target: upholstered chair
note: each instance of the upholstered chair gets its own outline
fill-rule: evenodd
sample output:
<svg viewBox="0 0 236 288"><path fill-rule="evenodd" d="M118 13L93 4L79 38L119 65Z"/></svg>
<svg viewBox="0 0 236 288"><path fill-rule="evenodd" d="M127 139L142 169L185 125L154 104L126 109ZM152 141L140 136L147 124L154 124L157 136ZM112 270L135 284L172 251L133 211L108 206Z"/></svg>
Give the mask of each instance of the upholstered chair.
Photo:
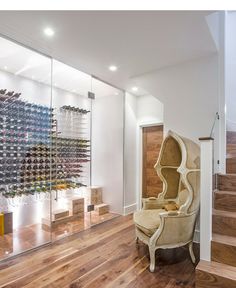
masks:
<svg viewBox="0 0 236 288"><path fill-rule="evenodd" d="M163 191L159 194L157 198L152 197L143 200L143 209L134 213L134 221L135 225L137 242L140 240L149 246L150 260L150 270L152 273L155 269L155 251L159 248L174 248L189 244L189 250L192 262L195 262L195 257L193 251L193 238L195 225L199 210L199 203L200 163L200 150L198 145L189 139L182 137L169 130L167 137L163 141L158 159L155 168L159 176L163 183Z"/></svg>

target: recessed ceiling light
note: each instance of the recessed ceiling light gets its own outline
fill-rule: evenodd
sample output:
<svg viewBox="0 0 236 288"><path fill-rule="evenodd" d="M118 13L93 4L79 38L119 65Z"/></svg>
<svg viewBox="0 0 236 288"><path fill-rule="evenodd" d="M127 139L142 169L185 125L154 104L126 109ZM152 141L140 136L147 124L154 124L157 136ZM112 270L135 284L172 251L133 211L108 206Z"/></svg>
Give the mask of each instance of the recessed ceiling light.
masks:
<svg viewBox="0 0 236 288"><path fill-rule="evenodd" d="M44 30L44 34L49 37L52 37L55 33L53 29L49 27L46 27Z"/></svg>
<svg viewBox="0 0 236 288"><path fill-rule="evenodd" d="M133 88L132 86L132 91L137 92L138 91L138 87L134 86Z"/></svg>
<svg viewBox="0 0 236 288"><path fill-rule="evenodd" d="M9 68L6 66L4 66L4 69L7 70Z"/></svg>
<svg viewBox="0 0 236 288"><path fill-rule="evenodd" d="M118 66L112 65L110 67L109 65L109 70L112 71L112 72L117 71L118 68L116 67Z"/></svg>

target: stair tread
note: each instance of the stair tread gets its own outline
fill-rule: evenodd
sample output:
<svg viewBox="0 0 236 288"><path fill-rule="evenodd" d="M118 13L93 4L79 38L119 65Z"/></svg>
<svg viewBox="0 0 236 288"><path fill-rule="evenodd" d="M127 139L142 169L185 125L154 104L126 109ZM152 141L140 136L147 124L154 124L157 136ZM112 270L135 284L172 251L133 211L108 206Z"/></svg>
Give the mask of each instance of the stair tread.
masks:
<svg viewBox="0 0 236 288"><path fill-rule="evenodd" d="M236 191L232 191L222 190L217 190L213 193L217 194L221 194L234 195L236 196Z"/></svg>
<svg viewBox="0 0 236 288"><path fill-rule="evenodd" d="M235 176L236 178L236 174L232 173L224 173L226 174L222 173L218 173L219 176L227 177L228 176L233 176L234 177Z"/></svg>
<svg viewBox="0 0 236 288"><path fill-rule="evenodd" d="M236 237L224 235L219 234L215 233L213 233L212 236L212 241L220 243L227 245L234 246L236 247Z"/></svg>
<svg viewBox="0 0 236 288"><path fill-rule="evenodd" d="M236 155L232 154L233 153L228 153L226 157L226 159L231 159L236 160Z"/></svg>
<svg viewBox="0 0 236 288"><path fill-rule="evenodd" d="M222 210L214 209L213 208L212 213L213 215L220 216L228 217L232 218L236 218L236 212L231 212Z"/></svg>
<svg viewBox="0 0 236 288"><path fill-rule="evenodd" d="M231 280L236 281L236 267L225 264L212 261L210 262L203 260L201 260L198 265L196 269L199 270L225 278L227 278Z"/></svg>

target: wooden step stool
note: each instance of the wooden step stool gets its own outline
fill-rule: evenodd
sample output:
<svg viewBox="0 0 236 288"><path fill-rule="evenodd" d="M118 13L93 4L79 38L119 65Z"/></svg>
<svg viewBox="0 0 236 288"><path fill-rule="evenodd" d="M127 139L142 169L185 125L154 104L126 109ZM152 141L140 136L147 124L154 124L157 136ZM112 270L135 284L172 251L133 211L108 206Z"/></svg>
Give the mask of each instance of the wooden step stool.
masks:
<svg viewBox="0 0 236 288"><path fill-rule="evenodd" d="M109 213L109 205L104 203L96 205L95 206L95 210L98 214L99 216L104 214Z"/></svg>
<svg viewBox="0 0 236 288"><path fill-rule="evenodd" d="M69 217L69 210L65 209L57 209L58 210L54 210L52 213L52 217L55 221L56 220L67 217L68 215Z"/></svg>
<svg viewBox="0 0 236 288"><path fill-rule="evenodd" d="M98 205L98 204L102 204L102 187L94 186L89 186L91 187L86 187L84 191L85 191L86 198L87 204Z"/></svg>

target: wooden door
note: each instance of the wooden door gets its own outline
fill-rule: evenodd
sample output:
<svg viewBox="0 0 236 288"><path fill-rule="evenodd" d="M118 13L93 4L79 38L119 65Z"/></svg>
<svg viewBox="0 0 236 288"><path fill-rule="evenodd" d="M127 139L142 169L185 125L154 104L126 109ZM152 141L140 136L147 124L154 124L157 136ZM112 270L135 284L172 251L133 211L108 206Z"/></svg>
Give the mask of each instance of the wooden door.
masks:
<svg viewBox="0 0 236 288"><path fill-rule="evenodd" d="M163 185L154 168L156 162L160 151L161 145L163 138L163 125L159 125L161 126L144 127L143 130L143 181L142 198L152 197L156 197L162 190Z"/></svg>

